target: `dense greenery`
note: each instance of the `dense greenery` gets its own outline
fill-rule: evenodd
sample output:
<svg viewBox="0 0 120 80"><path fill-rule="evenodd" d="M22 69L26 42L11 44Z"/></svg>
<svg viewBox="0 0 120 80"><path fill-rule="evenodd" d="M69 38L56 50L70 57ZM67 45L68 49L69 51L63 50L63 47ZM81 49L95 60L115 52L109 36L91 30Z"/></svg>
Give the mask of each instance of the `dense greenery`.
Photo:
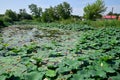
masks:
<svg viewBox="0 0 120 80"><path fill-rule="evenodd" d="M10 9L11 10L6 10L5 15L5 16L9 17L12 21L17 21L18 20L17 15L17 13L13 11Z"/></svg>
<svg viewBox="0 0 120 80"><path fill-rule="evenodd" d="M51 6L43 11L41 7L37 6L36 4L32 4L28 6L31 12L31 15L27 13L26 9L20 9L18 14L11 10L6 10L5 14L0 15L0 80L119 80L120 76L120 21L116 20L95 20L101 17L101 13L106 10L103 0L98 0L92 4L88 4L84 9L85 12L84 17L87 20L81 21L82 17L75 15L71 15L72 11L72 7L66 2L64 2L55 6ZM12 25L9 27L4 27L7 25Z"/></svg>
<svg viewBox="0 0 120 80"><path fill-rule="evenodd" d="M53 28L48 24L44 24L44 27L36 26L22 25L24 26L15 25L12 27L8 27L8 29L2 30L2 33L0 39L0 64L0 80L53 80L105 80L110 79L115 80L119 80L120 71L119 66L120 68L120 53L119 49L120 43L120 29L118 28L93 28L89 26L81 26L77 24L72 25L63 25L57 26L54 24ZM62 29L57 29L60 28Z"/></svg>
<svg viewBox="0 0 120 80"><path fill-rule="evenodd" d="M71 29L75 29L76 27L81 28L79 26L83 27L81 26L85 25L88 26L92 26L96 28L97 26L97 28L104 27L120 27L120 21L118 20L99 20L95 21L87 20L84 21L71 19L67 19L67 20L58 21L50 23L46 23L33 21L26 21L26 20L13 23L16 25L36 25L42 27L48 27L52 28L55 27L64 28L64 29L66 28Z"/></svg>
<svg viewBox="0 0 120 80"><path fill-rule="evenodd" d="M60 20L65 19L69 19L71 17L72 9L70 5L71 4L66 3L68 2L64 2L54 7L52 7L45 9L45 10L42 15L42 19L40 19L44 22L51 22Z"/></svg>
<svg viewBox="0 0 120 80"><path fill-rule="evenodd" d="M104 3L103 0L96 0L96 2L92 4L88 4L85 8L84 6L84 15L85 19L90 20L94 20L98 19L102 17L102 13L106 11L106 8Z"/></svg>
<svg viewBox="0 0 120 80"><path fill-rule="evenodd" d="M3 21L4 20L0 20L0 28L4 27L5 25Z"/></svg>
<svg viewBox="0 0 120 80"><path fill-rule="evenodd" d="M29 9L31 10L32 16L36 17L34 18L39 18L41 16L42 12L42 8L40 7L36 7L38 6L34 4L30 4L32 5L29 5Z"/></svg>
<svg viewBox="0 0 120 80"><path fill-rule="evenodd" d="M45 22L49 23L54 22L65 24L74 23L78 23L84 25L84 24L87 25L98 27L116 26L118 27L119 25L119 21L116 20L106 21L103 20L103 22L101 18L102 16L102 14L106 9L104 2L105 1L99 0L95 0L97 1L84 7L84 14L83 18L81 15L81 17L77 15L72 15L72 8L69 3L65 2L59 4L55 6L51 6L48 8L47 8L44 10L40 7L35 4L32 4L28 5L29 10L30 8L31 14L27 13L26 9L19 9L19 11L17 14L16 12L11 10L11 9L6 10L5 14L0 15L1 24L0 25L2 26L6 25L5 26L16 23L16 21L19 21L21 24L21 21L25 21L29 22L29 21L34 23L36 20L36 24L38 22L42 23L41 22L45 23L43 22ZM119 14L115 13L113 14L118 16L117 17L118 19ZM101 21L95 21L95 22L92 20L98 20L100 19ZM86 19L83 21L81 20ZM111 15L111 12L110 13Z"/></svg>
<svg viewBox="0 0 120 80"><path fill-rule="evenodd" d="M32 4L28 5L29 10L30 8L31 14L28 14L26 10L27 9L19 9L19 13L15 13L17 12L11 10L11 9L6 10L5 14L2 15L4 16L0 16L1 19L2 17L2 21L9 23L7 24L11 23L9 24L13 23L12 24L16 21L29 20L37 21L42 22L51 22L65 20L70 18L71 17L72 9L72 8L69 3L65 2L61 3L60 4L53 7L47 8L46 8L44 12L42 9L42 8L37 6L36 4Z"/></svg>
<svg viewBox="0 0 120 80"><path fill-rule="evenodd" d="M23 20L32 20L32 16L31 15L27 13L26 9L20 9L19 11L18 18L20 21Z"/></svg>
<svg viewBox="0 0 120 80"><path fill-rule="evenodd" d="M118 20L102 20L92 21L89 20L85 21L81 21L80 24L83 24L95 27L107 27L105 28L110 27L115 27L113 28L118 27L120 27L120 21Z"/></svg>

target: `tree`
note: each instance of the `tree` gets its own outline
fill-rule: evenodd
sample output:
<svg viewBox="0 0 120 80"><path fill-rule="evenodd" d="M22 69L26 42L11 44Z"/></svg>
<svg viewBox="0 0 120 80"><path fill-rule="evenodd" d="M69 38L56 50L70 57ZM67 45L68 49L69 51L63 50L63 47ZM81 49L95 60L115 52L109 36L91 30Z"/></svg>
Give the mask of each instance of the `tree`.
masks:
<svg viewBox="0 0 120 80"><path fill-rule="evenodd" d="M71 5L66 2L63 2L64 15L65 20L66 19L70 17L72 12L72 7L70 6Z"/></svg>
<svg viewBox="0 0 120 80"><path fill-rule="evenodd" d="M32 19L31 15L28 14L25 9L19 9L19 12L18 17L20 20L25 19L29 19L27 20Z"/></svg>
<svg viewBox="0 0 120 80"><path fill-rule="evenodd" d="M56 11L55 13L55 8L53 7L51 7L47 9L48 14L51 22L57 20Z"/></svg>
<svg viewBox="0 0 120 80"><path fill-rule="evenodd" d="M57 17L56 15L55 8L53 7L52 7L45 9L46 10L42 13L42 17L41 20L44 22L52 22L59 19Z"/></svg>
<svg viewBox="0 0 120 80"><path fill-rule="evenodd" d="M106 8L103 0L98 0L94 3L93 4L89 4L85 7L84 8L84 18L88 20L96 20L96 19L101 17L103 12L106 11Z"/></svg>
<svg viewBox="0 0 120 80"><path fill-rule="evenodd" d="M44 12L42 13L41 20L44 22L51 22L64 19L67 19L71 17L72 9L70 5L71 4L66 3L68 2L64 2L54 7L46 8Z"/></svg>
<svg viewBox="0 0 120 80"><path fill-rule="evenodd" d="M4 16L3 19L4 22L13 23L13 21L10 17L6 16Z"/></svg>
<svg viewBox="0 0 120 80"><path fill-rule="evenodd" d="M49 14L46 8L45 10L42 14L41 21L44 22L51 22L49 21L50 17L49 19Z"/></svg>
<svg viewBox="0 0 120 80"><path fill-rule="evenodd" d="M56 10L58 15L60 19L68 19L71 15L72 11L72 7L70 6L71 5L66 2L63 2L63 3L56 6Z"/></svg>
<svg viewBox="0 0 120 80"><path fill-rule="evenodd" d="M4 27L5 25L3 21L3 20L0 19L0 28Z"/></svg>
<svg viewBox="0 0 120 80"><path fill-rule="evenodd" d="M11 21L17 21L18 19L16 12L14 12L10 9L11 10L6 10L5 15L6 16L7 16L13 20Z"/></svg>
<svg viewBox="0 0 120 80"><path fill-rule="evenodd" d="M113 15L113 12L111 11L106 15Z"/></svg>
<svg viewBox="0 0 120 80"><path fill-rule="evenodd" d="M29 8L31 11L32 15L36 18L40 17L42 14L42 8L41 7L37 7L37 5L35 4L31 4L30 6L29 4Z"/></svg>

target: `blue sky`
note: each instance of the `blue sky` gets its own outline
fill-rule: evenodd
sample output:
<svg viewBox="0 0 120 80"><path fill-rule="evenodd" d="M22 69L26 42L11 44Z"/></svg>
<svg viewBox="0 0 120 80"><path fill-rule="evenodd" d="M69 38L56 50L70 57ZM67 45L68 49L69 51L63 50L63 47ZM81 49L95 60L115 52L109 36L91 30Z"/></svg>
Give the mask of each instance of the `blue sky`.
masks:
<svg viewBox="0 0 120 80"><path fill-rule="evenodd" d="M65 1L69 3L73 9L73 13L71 14L81 15L82 17L83 13L83 9L88 3L92 3L97 0L0 0L0 13L4 13L6 10L7 9L12 9L14 11L19 12L19 9L23 9L24 7L26 9L28 13L30 12L28 8L28 4L29 5L33 3L36 4L44 9L49 7L50 6L54 6L59 4ZM111 11L112 7L114 7L114 12L116 13L120 13L120 0L104 0L107 8L107 11L103 14L109 13L107 12Z"/></svg>

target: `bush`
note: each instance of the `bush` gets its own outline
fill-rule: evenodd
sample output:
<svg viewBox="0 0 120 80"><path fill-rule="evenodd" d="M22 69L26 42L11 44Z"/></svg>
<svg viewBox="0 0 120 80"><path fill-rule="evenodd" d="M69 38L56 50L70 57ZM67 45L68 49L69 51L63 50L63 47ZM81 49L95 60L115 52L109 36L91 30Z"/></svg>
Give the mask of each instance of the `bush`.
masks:
<svg viewBox="0 0 120 80"><path fill-rule="evenodd" d="M0 28L5 27L5 25L2 19L0 19Z"/></svg>
<svg viewBox="0 0 120 80"><path fill-rule="evenodd" d="M85 25L96 27L120 27L120 21L116 20L101 20L93 21L87 20L89 21L81 21L80 24Z"/></svg>
<svg viewBox="0 0 120 80"><path fill-rule="evenodd" d="M63 24L67 24L76 23L76 24L80 23L81 20L77 20L73 18L68 18L70 19L64 19L60 21L57 22Z"/></svg>
<svg viewBox="0 0 120 80"><path fill-rule="evenodd" d="M10 17L6 16L4 16L3 19L4 23L5 22L13 23L12 19Z"/></svg>

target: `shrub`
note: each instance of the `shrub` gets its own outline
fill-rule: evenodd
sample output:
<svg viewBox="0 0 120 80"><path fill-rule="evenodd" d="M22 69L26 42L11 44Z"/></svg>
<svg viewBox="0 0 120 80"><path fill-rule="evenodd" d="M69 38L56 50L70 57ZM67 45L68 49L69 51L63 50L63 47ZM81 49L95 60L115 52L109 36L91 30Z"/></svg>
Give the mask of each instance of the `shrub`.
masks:
<svg viewBox="0 0 120 80"><path fill-rule="evenodd" d="M10 17L6 16L4 16L3 19L4 23L5 22L13 23L12 19Z"/></svg>
<svg viewBox="0 0 120 80"><path fill-rule="evenodd" d="M5 25L2 19L0 19L0 28L4 27Z"/></svg>
<svg viewBox="0 0 120 80"><path fill-rule="evenodd" d="M120 21L116 20L102 20L92 21L89 20L85 21L81 21L80 24L85 25L96 27L120 27Z"/></svg>

